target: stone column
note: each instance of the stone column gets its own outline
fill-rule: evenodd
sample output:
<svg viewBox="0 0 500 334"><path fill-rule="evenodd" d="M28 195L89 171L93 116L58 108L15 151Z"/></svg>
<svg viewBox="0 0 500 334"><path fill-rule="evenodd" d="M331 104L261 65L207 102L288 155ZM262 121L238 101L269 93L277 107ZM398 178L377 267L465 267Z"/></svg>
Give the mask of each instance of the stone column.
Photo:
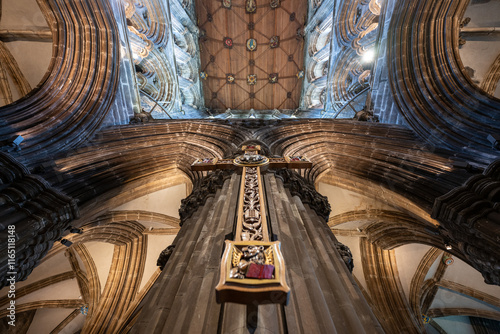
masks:
<svg viewBox="0 0 500 334"><path fill-rule="evenodd" d="M142 310L139 314L137 322L129 333L216 333L219 325L219 320L222 307L215 301L215 287L218 281L220 261L226 236L232 232L237 204L237 196L241 177L234 173L213 196L207 199L205 204L184 221L182 228L173 243L175 248L158 280L149 292L141 306Z"/></svg>
<svg viewBox="0 0 500 334"><path fill-rule="evenodd" d="M291 289L290 302L284 309L287 331L291 333L383 333L383 329L378 322L340 255L337 250L340 246L323 218L319 217L316 211L322 212L321 205L315 207L314 202L318 203L322 202L322 195L314 195L312 186L308 189L302 189L302 194L306 195L311 204L304 204L302 199L297 196L292 196L289 189L285 188L281 179L267 173L264 178L268 202L269 212L273 232L281 242L287 273L287 282ZM291 186L293 180L289 179L287 183ZM317 196L316 202L311 196ZM296 174L295 179L301 178Z"/></svg>

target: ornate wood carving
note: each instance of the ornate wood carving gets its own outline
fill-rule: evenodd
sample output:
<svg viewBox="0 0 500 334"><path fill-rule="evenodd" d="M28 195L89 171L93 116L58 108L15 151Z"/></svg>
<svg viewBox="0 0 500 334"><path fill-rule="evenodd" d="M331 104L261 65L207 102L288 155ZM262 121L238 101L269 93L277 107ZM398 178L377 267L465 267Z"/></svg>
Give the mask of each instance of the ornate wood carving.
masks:
<svg viewBox="0 0 500 334"><path fill-rule="evenodd" d="M302 30L308 3L299 0L281 1L259 0L237 0L232 2L230 11L226 1L196 2L197 16L200 20L199 28L206 31L206 38L200 39L201 53L201 69L208 74L207 80L202 82L207 107L219 113L229 108L243 110L256 109L254 110L293 109L298 108L302 79L294 75L302 69L303 51L303 38L296 39L297 29ZM278 73L279 83L271 85L268 79L271 73ZM231 48L221 41L224 36L233 38ZM230 82L226 80L226 73L235 73L234 81ZM295 13L295 21L289 21L290 13ZM208 12L211 16L211 20L206 19ZM216 56L215 62L210 60ZM216 98L212 93L217 92Z"/></svg>
<svg viewBox="0 0 500 334"><path fill-rule="evenodd" d="M285 278L285 267L284 260L280 251L280 242L258 241L235 242L226 240L225 250L221 264L221 277L219 283L216 288L217 293L216 296L218 302L232 302L241 303L256 302L259 304L266 304L273 303L286 304L288 301L288 296L289 288L286 283ZM251 275L250 272L252 265L256 265L260 267L260 272L256 275ZM270 269L266 275L266 267Z"/></svg>
<svg viewBox="0 0 500 334"><path fill-rule="evenodd" d="M257 8L256 1L257 0L246 0L245 5L245 9L247 14L255 13Z"/></svg>
<svg viewBox="0 0 500 334"><path fill-rule="evenodd" d="M260 172L257 167L248 167L244 169L245 173L244 180L243 196L242 213L242 227L241 231L236 231L240 233L239 237L244 241L254 241L258 240L260 241L264 239L263 234L263 220L265 223L265 217L262 216L261 207L263 207L261 201Z"/></svg>
<svg viewBox="0 0 500 334"><path fill-rule="evenodd" d="M287 303L289 289L286 284L284 272L284 264L280 253L279 242L270 242L268 227L266 216L263 189L261 185L261 167L273 166L271 168L310 168L313 164L303 156L288 156L284 158L269 158L259 154L260 145L249 144L242 147L244 154L232 159L218 159L214 158L198 159L191 166L192 170L199 171L204 171L242 167L242 174L235 237L235 241L227 241L221 266L220 281L216 288L217 302L233 302L247 304L255 302L260 304L273 303ZM183 208L190 208L189 200L182 202ZM194 197L190 199L195 205L199 201ZM346 252L343 257L348 258Z"/></svg>
<svg viewBox="0 0 500 334"><path fill-rule="evenodd" d="M232 302L246 304L256 303L260 304L275 303L287 304L289 289L285 280L285 268L283 258L280 252L280 242L270 242L268 227L266 218L264 198L261 182L260 167L268 166L270 159L259 154L260 145L246 145L241 148L245 153L233 159L234 166L243 167L239 199L235 241L226 240L226 245L221 265L221 270L219 283L216 288L217 302Z"/></svg>

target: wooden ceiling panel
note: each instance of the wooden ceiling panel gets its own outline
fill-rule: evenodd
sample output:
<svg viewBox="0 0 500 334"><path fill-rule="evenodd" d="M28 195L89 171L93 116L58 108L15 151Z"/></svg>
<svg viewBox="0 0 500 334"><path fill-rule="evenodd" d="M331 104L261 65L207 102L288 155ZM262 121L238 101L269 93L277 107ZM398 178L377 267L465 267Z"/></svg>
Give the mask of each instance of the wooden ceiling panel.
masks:
<svg viewBox="0 0 500 334"><path fill-rule="evenodd" d="M303 68L303 38L296 33L302 30L308 2L299 0L281 0L278 8L271 8L271 0L234 0L214 1L201 0L196 2L198 19L200 29L201 71L207 77L202 80L206 106L213 109L253 109L257 110L272 109L294 109L298 106L302 81L297 75ZM250 2L256 3L256 13L247 13L245 7ZM256 40L256 48L252 51L248 50L246 42L250 39ZM271 48L271 39L274 35L279 37L279 45ZM248 75L256 75L256 81L252 86L248 82ZM277 82L271 84L270 77L277 73ZM229 73L235 78L232 83L227 80ZM230 38L225 44L224 38ZM223 7L230 5L230 8Z"/></svg>

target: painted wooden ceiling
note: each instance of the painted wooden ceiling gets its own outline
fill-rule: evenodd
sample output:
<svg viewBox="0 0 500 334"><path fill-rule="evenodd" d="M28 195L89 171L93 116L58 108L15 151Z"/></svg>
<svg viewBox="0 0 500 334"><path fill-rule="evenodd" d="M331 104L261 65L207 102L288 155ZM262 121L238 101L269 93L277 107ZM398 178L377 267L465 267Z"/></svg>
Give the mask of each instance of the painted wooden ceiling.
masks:
<svg viewBox="0 0 500 334"><path fill-rule="evenodd" d="M197 15L200 32L201 73L206 106L212 109L253 109L257 110L276 109L293 109L298 107L302 84L304 43L302 32L307 10L307 2L302 0L232 0L210 1L205 0L196 2Z"/></svg>

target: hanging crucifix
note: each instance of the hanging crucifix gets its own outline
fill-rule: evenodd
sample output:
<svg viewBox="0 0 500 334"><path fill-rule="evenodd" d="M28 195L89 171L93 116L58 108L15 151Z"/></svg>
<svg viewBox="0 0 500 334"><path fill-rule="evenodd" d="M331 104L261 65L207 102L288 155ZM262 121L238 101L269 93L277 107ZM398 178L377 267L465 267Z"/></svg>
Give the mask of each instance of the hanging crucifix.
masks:
<svg viewBox="0 0 500 334"><path fill-rule="evenodd" d="M242 146L244 154L232 159L198 159L192 166L192 170L201 171L242 167L242 173L238 207L236 232L234 240L226 240L225 249L221 262L220 279L216 289L217 302L229 302L247 304L256 302L260 304L275 303L287 304L290 288L286 285L284 260L281 253L279 241L270 241L269 233L265 210L265 200L261 183L261 168L265 167L278 168L310 168L313 164L302 156L279 158L269 158L259 154L260 149L259 145Z"/></svg>

